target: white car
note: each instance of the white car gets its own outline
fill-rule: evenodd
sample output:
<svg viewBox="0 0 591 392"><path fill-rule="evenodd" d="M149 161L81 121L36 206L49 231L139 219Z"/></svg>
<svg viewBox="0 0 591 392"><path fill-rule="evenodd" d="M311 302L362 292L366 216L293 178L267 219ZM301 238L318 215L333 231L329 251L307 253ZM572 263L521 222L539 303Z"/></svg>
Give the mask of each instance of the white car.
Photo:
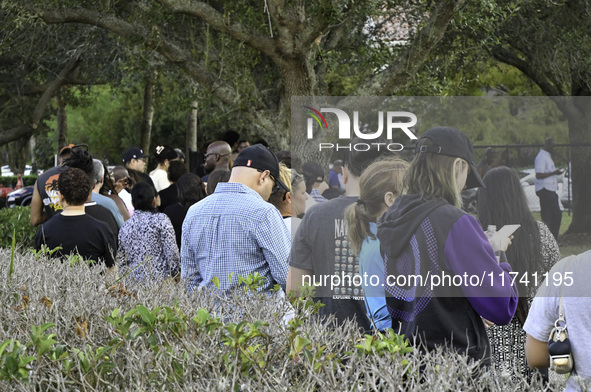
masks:
<svg viewBox="0 0 591 392"><path fill-rule="evenodd" d="M10 176L14 176L15 174L13 173L8 165L6 165L1 167L1 176L4 177Z"/></svg>

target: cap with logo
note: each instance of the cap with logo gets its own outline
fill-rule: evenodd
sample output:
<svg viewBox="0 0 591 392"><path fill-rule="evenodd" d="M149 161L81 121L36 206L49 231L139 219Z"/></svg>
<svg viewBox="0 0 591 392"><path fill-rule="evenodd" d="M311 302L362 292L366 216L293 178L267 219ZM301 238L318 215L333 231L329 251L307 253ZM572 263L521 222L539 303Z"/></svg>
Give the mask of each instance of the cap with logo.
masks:
<svg viewBox="0 0 591 392"><path fill-rule="evenodd" d="M122 161L125 163L129 162L133 159L140 159L145 157L143 150L137 147L132 147L130 148L124 152Z"/></svg>
<svg viewBox="0 0 591 392"><path fill-rule="evenodd" d="M452 127L442 127L444 126L430 129L422 135L420 139L427 138L431 140L434 145L430 146L422 145L415 148L415 153L426 152L461 158L469 164L470 168L466 182L466 189L485 186L476 168L474 161L473 145L469 139L464 133L457 129Z"/></svg>
<svg viewBox="0 0 591 392"><path fill-rule="evenodd" d="M289 188L280 180L280 172L278 159L270 149L260 144L256 144L242 150L234 162L233 167L244 166L263 171L268 170L280 187L289 192Z"/></svg>
<svg viewBox="0 0 591 392"><path fill-rule="evenodd" d="M162 163L166 160L170 161L178 158L178 155L176 151L172 148L166 145L158 145L155 150L154 154L157 160Z"/></svg>

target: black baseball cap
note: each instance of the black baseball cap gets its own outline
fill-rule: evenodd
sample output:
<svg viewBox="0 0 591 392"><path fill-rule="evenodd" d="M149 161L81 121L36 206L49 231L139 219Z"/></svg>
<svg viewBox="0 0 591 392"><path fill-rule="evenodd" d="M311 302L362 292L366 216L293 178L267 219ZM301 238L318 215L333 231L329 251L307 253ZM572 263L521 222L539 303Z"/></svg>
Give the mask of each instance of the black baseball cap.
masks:
<svg viewBox="0 0 591 392"><path fill-rule="evenodd" d="M314 182L320 183L324 181L324 171L322 167L318 163L312 162L307 162L302 165L302 170L304 177L310 180L310 184L314 179Z"/></svg>
<svg viewBox="0 0 591 392"><path fill-rule="evenodd" d="M470 169L466 182L466 188L486 187L485 186L476 168L474 161L473 145L469 139L464 133L457 129L452 127L446 127L442 126L432 128L423 134L420 139L427 138L433 142L433 146L428 146L424 145L415 147L415 153L427 152L445 155L460 158L468 162Z"/></svg>
<svg viewBox="0 0 591 392"><path fill-rule="evenodd" d="M137 147L132 147L130 148L124 152L123 157L123 162L125 163L129 162L133 159L137 159L144 158L145 156L142 149L141 149Z"/></svg>
<svg viewBox="0 0 591 392"><path fill-rule="evenodd" d="M176 151L171 147L167 145L158 145L155 150L154 155L158 161L158 162L162 163L166 160L170 161L178 158L178 155Z"/></svg>
<svg viewBox="0 0 591 392"><path fill-rule="evenodd" d="M242 166L264 171L269 170L270 174L273 176L275 181L285 190L289 193L289 189L280 179L280 172L278 159L270 149L261 144L255 144L242 150L233 163L233 167L237 167Z"/></svg>

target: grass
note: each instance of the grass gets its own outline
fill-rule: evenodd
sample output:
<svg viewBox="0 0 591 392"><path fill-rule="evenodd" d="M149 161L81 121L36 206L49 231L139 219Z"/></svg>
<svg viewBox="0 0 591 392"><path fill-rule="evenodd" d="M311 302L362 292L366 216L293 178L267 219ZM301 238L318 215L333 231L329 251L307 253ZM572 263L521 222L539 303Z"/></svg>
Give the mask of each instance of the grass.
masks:
<svg viewBox="0 0 591 392"><path fill-rule="evenodd" d="M584 243L574 243L570 242L566 243L560 241L560 237L568 230L572 221L572 212L563 211L562 218L559 234L559 246L562 258L570 255L582 253L586 251L591 249L591 244L583 242ZM532 212L532 214L537 221L542 221L540 212Z"/></svg>

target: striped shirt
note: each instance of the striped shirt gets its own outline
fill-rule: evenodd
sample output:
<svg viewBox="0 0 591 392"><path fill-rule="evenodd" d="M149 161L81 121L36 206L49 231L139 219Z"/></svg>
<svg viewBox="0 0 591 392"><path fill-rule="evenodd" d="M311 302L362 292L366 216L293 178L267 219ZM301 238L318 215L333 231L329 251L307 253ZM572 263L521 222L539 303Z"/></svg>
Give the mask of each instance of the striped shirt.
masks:
<svg viewBox="0 0 591 392"><path fill-rule="evenodd" d="M261 289L269 290L277 283L285 289L291 240L289 233L277 209L265 200L255 191L240 183L219 183L214 193L191 207L188 211L182 227L181 248L181 278L186 282L188 290L192 291L198 286L213 286L212 278L217 277L219 281L219 290L225 291L238 284L238 276L245 276L257 272L267 280ZM229 277L233 273L231 283Z"/></svg>

